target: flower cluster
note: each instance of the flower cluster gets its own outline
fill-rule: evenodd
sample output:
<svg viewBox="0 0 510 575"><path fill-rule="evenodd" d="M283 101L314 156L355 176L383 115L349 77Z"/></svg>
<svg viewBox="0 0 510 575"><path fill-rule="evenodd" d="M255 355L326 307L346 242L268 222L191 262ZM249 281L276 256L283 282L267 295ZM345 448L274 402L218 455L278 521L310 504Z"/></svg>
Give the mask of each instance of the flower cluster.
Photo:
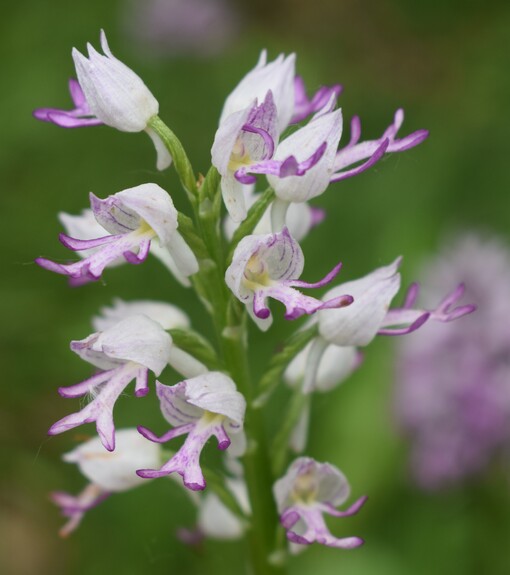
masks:
<svg viewBox="0 0 510 575"><path fill-rule="evenodd" d="M311 283L300 279L306 268L300 243L325 214L307 203L334 183L364 172L389 152L402 152L422 142L428 135L424 129L397 139L404 115L401 109L379 139L362 142L359 118L352 119L350 141L341 147L343 116L337 104L341 86L322 87L309 98L302 78L295 73L295 54L268 61L266 52L226 99L211 150L212 168L198 180L179 140L158 116L159 104L139 77L113 56L101 32L102 55L89 45L87 58L72 50L78 79L70 81L75 110L67 111L46 108L35 111L35 117L67 128L103 124L126 132L147 131L155 143L160 170L170 165L171 158L192 207L192 218L178 213L169 194L155 183L146 183L100 199L90 194L90 209L79 215L60 214L66 233L59 236L65 247L78 253L78 261L62 264L40 256L36 261L43 268L69 277L73 286L99 280L105 269L124 263L141 264L150 252L160 260L183 286L194 287L218 334L214 344L192 329L186 315L170 303L148 301L116 302L93 319L93 334L71 343L71 350L97 369L87 380L58 390L65 399L89 396L89 403L49 427L53 436L86 423L95 423L99 437L70 452L64 459L77 463L91 482L81 495L54 494L53 499L70 519L63 531L66 535L77 526L85 512L113 492L129 489L148 479L178 474L199 507L199 533L214 536L237 537L245 534L256 539L258 573L276 556L285 555L285 549L273 549L275 525L263 522L278 515L292 550L314 543L350 550L364 542L358 537L337 538L328 531L323 514L344 518L357 513L367 499L363 496L344 512L336 509L349 498L350 484L335 465L300 456L283 475L290 444L305 446L310 391L331 389L360 364L360 352L377 334L404 335L431 321L448 322L473 311L473 305L458 306L462 285L431 309L416 307L417 285L412 285L401 307L389 307L400 286L399 259L359 279L337 285L320 297L305 295L302 290L319 289L335 280L342 267L336 255L332 269L321 280ZM282 311L269 308L269 298L285 305L284 319L311 318L275 359L258 385L251 382L247 359L246 314L264 331ZM115 433L113 408L132 380L136 398L148 394L152 373L162 415L173 427L161 435L144 426ZM270 453L282 452L272 463L268 458L266 431L257 411L270 394L264 380L277 384L284 373L302 404L287 417L282 415L282 433L277 434ZM201 452L213 435L219 449L226 452L223 469L213 471L212 492L201 497L209 471L201 467ZM187 436L176 452L163 452L159 445L180 436ZM168 365L181 377L170 384L160 382ZM264 175L270 188L261 194L254 186ZM295 425L302 439L298 442L284 433ZM221 235L222 199L228 215ZM211 512L223 520L210 520Z"/></svg>
<svg viewBox="0 0 510 575"><path fill-rule="evenodd" d="M510 313L508 294L510 287L510 253L505 245L494 239L483 239L475 235L459 237L442 251L440 256L429 262L424 271L427 296L431 301L446 285L456 281L465 281L467 286L466 296L480 306L477 314L465 321L444 326L428 325L414 336L403 341L399 347L395 396L395 410L399 426L408 438L411 446L411 466L413 477L417 484L425 489L432 490L456 484L483 472L493 460L506 459L510 442L510 431L507 424L510 416L510 329L506 320Z"/></svg>

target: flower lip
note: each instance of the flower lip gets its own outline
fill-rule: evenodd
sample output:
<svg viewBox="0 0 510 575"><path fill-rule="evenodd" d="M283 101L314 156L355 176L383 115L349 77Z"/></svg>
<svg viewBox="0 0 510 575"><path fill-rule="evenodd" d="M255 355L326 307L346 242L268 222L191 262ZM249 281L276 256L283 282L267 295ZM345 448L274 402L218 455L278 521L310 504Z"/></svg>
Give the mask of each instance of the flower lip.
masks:
<svg viewBox="0 0 510 575"><path fill-rule="evenodd" d="M470 304L460 305L456 306L457 302L461 299L465 291L465 287L462 282L450 293L446 295L436 308L431 310L421 309L413 309L419 293L419 285L415 283L410 286L404 301L404 305L400 308L394 308L389 310L385 317L378 334L383 335L404 335L415 331L428 321L431 320L443 322L451 322L476 311L476 305Z"/></svg>
<svg viewBox="0 0 510 575"><path fill-rule="evenodd" d="M393 123L388 127L380 138L359 143L361 132L361 124L358 116L354 116L351 121L351 137L349 143L338 151L336 155L331 182L335 182L355 176L368 169L381 159L385 153L389 153L406 151L422 143L429 135L428 130L418 130L400 139L396 137L404 119L404 109L399 109L395 112ZM355 168L345 169L355 164L359 164Z"/></svg>
<svg viewBox="0 0 510 575"><path fill-rule="evenodd" d="M208 373L183 381L173 386L165 386L157 381L157 391L163 416L175 427L159 437L143 426L139 426L138 430L147 440L162 443L181 435L187 435L185 442L175 455L159 469L139 469L136 474L143 478L155 478L165 476L175 472L181 475L185 486L192 490L204 490L206 483L200 465L200 454L208 439L214 435L218 441L218 449L225 450L232 444L228 433L241 433L246 405L244 398L236 389L235 383L227 376L219 372L208 372Z"/></svg>
<svg viewBox="0 0 510 575"><path fill-rule="evenodd" d="M40 108L33 111L33 116L39 120L53 123L61 127L68 128L72 128L101 125L104 123L97 118L95 118L89 108L82 90L77 80L71 78L69 81L69 91L75 108L69 111L52 108Z"/></svg>
<svg viewBox="0 0 510 575"><path fill-rule="evenodd" d="M148 369L159 375L170 360L172 342L171 338L158 323L143 315L139 315L126 318L104 331L92 334L83 340L71 342L71 349L83 359L103 370L95 375L77 384L59 390L60 396L73 398L91 394L93 399L80 410L61 419L52 425L48 431L48 435L56 435L86 423L95 422L97 431L105 448L109 451L115 450L115 428L113 418L113 411L116 401L131 382L136 379L135 394L138 398L148 392Z"/></svg>

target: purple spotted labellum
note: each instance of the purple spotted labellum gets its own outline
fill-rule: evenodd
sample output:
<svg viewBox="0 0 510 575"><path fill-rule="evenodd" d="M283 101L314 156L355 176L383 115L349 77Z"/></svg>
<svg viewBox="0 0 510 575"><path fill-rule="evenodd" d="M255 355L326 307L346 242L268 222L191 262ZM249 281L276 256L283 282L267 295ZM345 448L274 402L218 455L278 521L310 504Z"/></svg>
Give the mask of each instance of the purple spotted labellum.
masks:
<svg viewBox="0 0 510 575"><path fill-rule="evenodd" d="M345 511L337 511L337 507L345 502L350 497L350 487L343 473L336 467L328 463L320 463L310 458L302 457L295 460L291 465L284 476L275 483L273 489L274 495L280 515L280 521L287 532L287 539L293 543L300 545L308 545L314 542L331 547L346 549L352 549L363 544L363 539L356 537L335 538L330 532L324 521L323 514L328 514L337 517L347 517L356 514L364 504L367 498L363 496L359 499Z"/></svg>
<svg viewBox="0 0 510 575"><path fill-rule="evenodd" d="M49 436L59 434L84 424L94 422L102 443L109 452L115 450L115 429L113 419L113 409L116 401L131 381L136 379L135 394L138 397L148 394L148 373L150 369L158 377L170 360L171 338L158 323L143 315L135 315L117 323L102 332L95 333L83 340L71 342L71 349L83 359L101 370L90 378L69 387L59 388L60 396L67 398L75 398L91 394L92 400L78 412L68 415L52 425L48 432Z"/></svg>
<svg viewBox="0 0 510 575"><path fill-rule="evenodd" d="M160 246L168 252L175 266L183 276L188 277L198 271L198 261L178 231L177 212L169 195L156 184L144 184L117 193L103 200L90 193L91 206L96 220L109 234L98 238L82 240L61 234L59 239L65 246L74 251L95 250L80 261L70 264L60 264L44 258L37 258L36 262L43 268L68 276L73 286L99 280L104 269L112 264L116 265L121 258L132 264L140 264L147 258L153 239L159 239Z"/></svg>
<svg viewBox="0 0 510 575"><path fill-rule="evenodd" d="M163 170L171 164L172 159L160 138L148 125L150 120L158 114L159 104L140 77L114 56L109 48L105 33L101 30L100 41L104 54L100 54L88 43L88 59L73 47L72 54L79 82L71 78L69 85L70 92L75 108L69 111L52 108L41 108L34 111L34 115L37 119L53 123L59 126L69 128L91 126L104 124L125 132L135 132L146 131L154 143L157 154L157 168Z"/></svg>
<svg viewBox="0 0 510 575"><path fill-rule="evenodd" d="M296 319L305 314L312 314L321 309L338 308L347 306L352 303L352 297L348 295L339 295L326 301L322 301L302 294L296 288L316 288L321 287L332 281L342 268L340 263L319 282L309 283L299 280L304 267L304 256L299 244L293 239L286 227L282 232L274 234L246 236L238 245L234 253L232 262L226 272L225 279L228 286L237 298L247 306L247 310L261 329L267 329L271 323L271 313L265 300L270 297L282 302L286 308L285 319Z"/></svg>
<svg viewBox="0 0 510 575"><path fill-rule="evenodd" d="M208 439L214 435L218 441L218 449L225 450L231 445L230 434L242 433L246 403L244 397L236 389L235 383L227 376L219 372L210 372L181 382L173 386L166 386L157 381L157 393L163 415L174 427L160 437L141 425L138 429L143 436L151 441L162 443L179 436L187 434L185 442L176 454L159 469L139 469L136 474L144 478L156 478L165 476L175 472L181 475L185 486L194 491L204 490L206 483L200 465L200 454Z"/></svg>
<svg viewBox="0 0 510 575"><path fill-rule="evenodd" d="M52 501L60 507L63 515L69 519L59 533L62 537L66 537L78 527L86 512L98 505L113 493L127 491L145 483L135 473L136 469L143 465L154 465L158 463L160 455L160 449L158 445L149 444L141 438L135 429L123 429L117 432L117 447L114 453L105 453L99 438L94 438L81 445L63 456L64 461L76 464L82 473L90 482L80 494L76 496L63 492L52 492L51 497Z"/></svg>
<svg viewBox="0 0 510 575"><path fill-rule="evenodd" d="M385 131L379 139L359 142L361 134L361 125L359 117L355 116L351 121L351 138L348 144L336 152L331 182L335 182L355 176L370 168L382 158L385 153L390 153L406 151L422 143L428 137L429 131L422 129L418 130L400 139L396 137L404 119L404 113L403 109L398 109L394 117L394 121ZM360 162L364 162L353 168L347 169L351 166Z"/></svg>

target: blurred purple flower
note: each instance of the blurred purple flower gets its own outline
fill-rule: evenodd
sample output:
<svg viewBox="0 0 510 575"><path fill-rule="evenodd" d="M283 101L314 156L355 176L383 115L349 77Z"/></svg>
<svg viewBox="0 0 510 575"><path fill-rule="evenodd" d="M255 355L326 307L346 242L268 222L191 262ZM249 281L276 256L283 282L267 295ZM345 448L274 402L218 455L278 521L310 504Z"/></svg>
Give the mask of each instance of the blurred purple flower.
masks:
<svg viewBox="0 0 510 575"><path fill-rule="evenodd" d="M240 31L239 16L232 4L224 0L130 0L125 3L124 13L125 27L130 35L140 48L150 51L152 55L166 56L171 57L191 54L203 57L215 55L226 49Z"/></svg>
<svg viewBox="0 0 510 575"><path fill-rule="evenodd" d="M460 281L465 282L467 292L465 298L477 305L477 312L459 322L440 325L430 322L418 332L400 340L395 406L398 423L411 440L411 467L414 478L421 487L431 490L453 484L481 472L510 445L510 300L510 251L496 240L483 240L473 234L459 239L448 247L439 258L429 263L424 272L427 283L424 287L424 296L435 297L448 286Z"/></svg>

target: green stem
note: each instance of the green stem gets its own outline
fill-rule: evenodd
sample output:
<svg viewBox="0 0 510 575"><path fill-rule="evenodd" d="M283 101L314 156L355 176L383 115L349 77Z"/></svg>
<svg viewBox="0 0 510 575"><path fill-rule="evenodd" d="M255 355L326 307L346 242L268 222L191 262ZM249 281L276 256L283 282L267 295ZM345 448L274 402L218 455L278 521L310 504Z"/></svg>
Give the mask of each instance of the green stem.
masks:
<svg viewBox="0 0 510 575"><path fill-rule="evenodd" d="M195 176L190 162L180 141L169 127L157 116L153 116L148 123L148 127L152 128L160 138L171 155L175 169L182 184L192 204L195 205L197 194L197 185Z"/></svg>
<svg viewBox="0 0 510 575"><path fill-rule="evenodd" d="M245 477L251 505L251 528L248 534L253 571L257 575L282 575L286 572L284 566L271 564L271 556L275 550L277 528L279 524L277 511L272 493L273 477L272 476L262 413L252 407L253 392L250 379L245 346L246 325L242 324L234 327L227 327L224 331L223 343L226 364L232 377L247 400L247 410L245 422L245 430L248 440L247 452L243 459Z"/></svg>
<svg viewBox="0 0 510 575"><path fill-rule="evenodd" d="M289 442L291 435L295 428L304 410L309 408L310 395L304 395L301 390L301 386L299 384L294 391L287 408L286 414L282 417L283 423L275 437L272 446L271 452L272 468L275 475L280 476L284 470L287 459Z"/></svg>
<svg viewBox="0 0 510 575"><path fill-rule="evenodd" d="M194 241L194 249L204 257L200 261L200 270L192 279L193 286L212 317L226 368L247 400L245 430L248 440L247 452L243 459L245 477L251 505L251 525L248 533L250 549L252 571L254 575L284 575L285 567L271 563L271 555L275 550L278 519L276 507L272 494L273 481L262 413L252 407L253 393L246 354L246 312L239 313L239 307L229 294L224 280L225 266L222 240L219 227L221 206L220 178L216 168L211 168L203 182L198 185L190 162L179 140L160 118L156 116L149 121L149 125L161 139L171 155L176 171L192 205L196 219L197 231L187 217L181 216L182 231ZM275 195L272 191L266 191L258 208L251 210L249 222L242 229L243 234L249 233L248 228L254 227ZM239 238L239 233L233 242L232 251ZM198 231L202 244L194 235ZM194 346L201 342L193 341Z"/></svg>
<svg viewBox="0 0 510 575"><path fill-rule="evenodd" d="M258 409L262 408L266 403L281 380L282 375L288 365L292 360L317 334L317 327L315 324L307 328L294 333L285 343L281 351L273 355L266 371L262 377L257 387L257 395L254 400L254 407Z"/></svg>

